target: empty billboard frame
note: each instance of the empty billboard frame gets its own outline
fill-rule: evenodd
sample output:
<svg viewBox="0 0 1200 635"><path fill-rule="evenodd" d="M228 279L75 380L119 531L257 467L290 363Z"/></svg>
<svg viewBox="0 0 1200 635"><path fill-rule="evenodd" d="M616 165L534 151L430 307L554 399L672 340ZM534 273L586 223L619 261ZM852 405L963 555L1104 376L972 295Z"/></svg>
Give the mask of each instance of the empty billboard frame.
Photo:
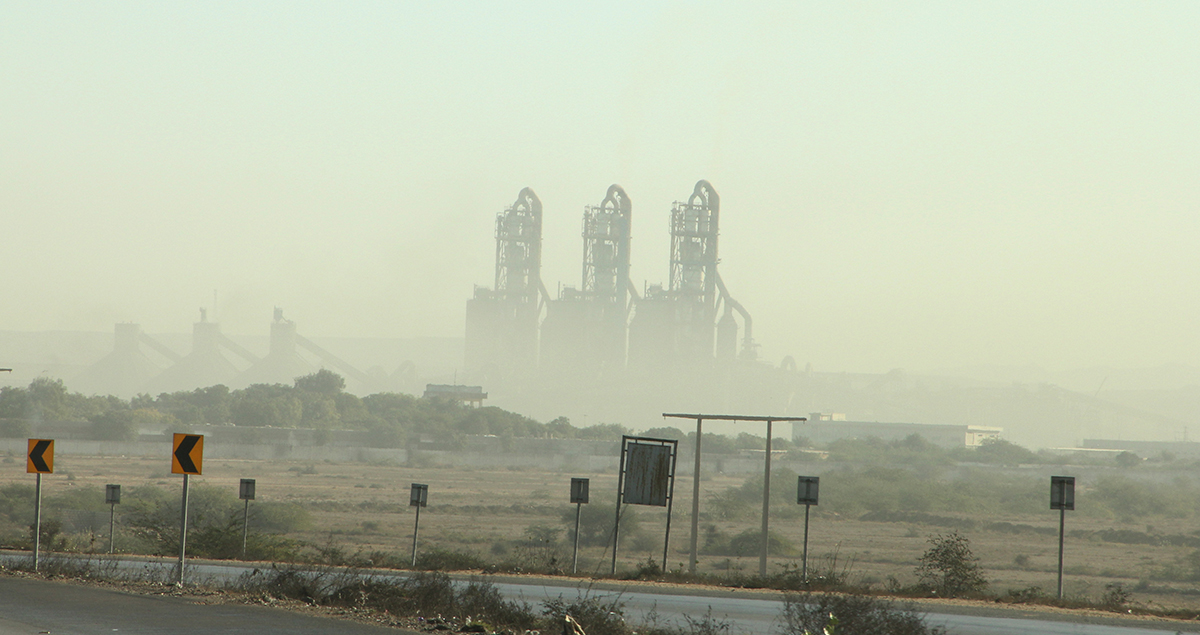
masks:
<svg viewBox="0 0 1200 635"><path fill-rule="evenodd" d="M678 444L678 440L622 435L616 511L613 535L612 573L615 574L619 540L619 529L622 505L632 504L667 507L667 515L662 567L666 570Z"/></svg>

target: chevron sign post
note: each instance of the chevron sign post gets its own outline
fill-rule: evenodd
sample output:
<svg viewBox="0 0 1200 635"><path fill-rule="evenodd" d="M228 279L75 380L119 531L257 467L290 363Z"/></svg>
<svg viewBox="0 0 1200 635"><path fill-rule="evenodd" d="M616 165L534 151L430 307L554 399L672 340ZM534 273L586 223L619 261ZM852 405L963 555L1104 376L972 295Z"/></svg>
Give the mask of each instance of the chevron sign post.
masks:
<svg viewBox="0 0 1200 635"><path fill-rule="evenodd" d="M175 433L173 439L171 463L173 474L183 474L180 537L180 549L177 584L182 587L184 583L186 552L188 502L190 475L202 475L203 435Z"/></svg>
<svg viewBox="0 0 1200 635"><path fill-rule="evenodd" d="M53 473L54 453L54 440L46 439L28 439L27 466L27 473L36 473L35 505L33 565L34 571L38 571L40 551L40 530L42 474L47 473Z"/></svg>
<svg viewBox="0 0 1200 635"><path fill-rule="evenodd" d="M203 435L185 434L176 433L174 436L172 458L172 474L198 475L202 473Z"/></svg>

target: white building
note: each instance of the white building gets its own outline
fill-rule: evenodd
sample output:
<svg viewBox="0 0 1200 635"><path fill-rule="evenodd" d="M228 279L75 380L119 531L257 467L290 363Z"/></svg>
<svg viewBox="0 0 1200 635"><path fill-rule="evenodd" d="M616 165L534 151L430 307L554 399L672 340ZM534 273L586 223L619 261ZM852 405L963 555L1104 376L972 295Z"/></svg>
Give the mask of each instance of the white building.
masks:
<svg viewBox="0 0 1200 635"><path fill-rule="evenodd" d="M824 445L840 439L860 439L875 437L889 441L902 439L915 434L936 445L949 448L958 447L977 447L989 439L999 439L1003 428L982 426L848 421L844 413L809 413L807 423L793 425L793 440L806 438L815 445Z"/></svg>

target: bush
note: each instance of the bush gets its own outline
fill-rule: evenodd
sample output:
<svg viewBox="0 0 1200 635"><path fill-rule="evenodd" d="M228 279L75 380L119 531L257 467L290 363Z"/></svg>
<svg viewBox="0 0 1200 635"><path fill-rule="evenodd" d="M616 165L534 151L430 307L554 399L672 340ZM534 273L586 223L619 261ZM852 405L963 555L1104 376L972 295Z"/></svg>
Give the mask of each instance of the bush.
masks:
<svg viewBox="0 0 1200 635"><path fill-rule="evenodd" d="M939 627L928 628L921 616L911 604L897 604L890 601L863 595L847 595L823 593L818 595L789 594L785 596L785 604L782 612L783 630L784 635L800 635L826 633L841 635L933 635L946 633Z"/></svg>
<svg viewBox="0 0 1200 635"><path fill-rule="evenodd" d="M760 529L748 529L731 538L726 539L724 534L712 528L707 533L705 543L701 553L708 555L714 555L738 557L747 557L759 555L761 548L762 538ZM785 537L771 531L768 535L768 552L772 555L782 555L791 556L800 553L794 543Z"/></svg>
<svg viewBox="0 0 1200 635"><path fill-rule="evenodd" d="M593 500L589 505L583 505L580 511L579 542L580 546L611 547L615 512L615 500ZM625 505L622 510L620 529L620 540L623 547L627 545L640 545L644 542L645 534L641 527L641 517L636 507ZM567 525L567 544L573 544L576 509L568 509L563 512L561 518L563 523Z"/></svg>
<svg viewBox="0 0 1200 635"><path fill-rule="evenodd" d="M243 506L233 493L223 488L197 485L190 488L188 552L197 557L233 559L241 556L243 513ZM180 498L160 488L140 487L130 489L125 501L125 524L136 538L144 541L149 549L160 556L178 553ZM247 558L254 559L287 560L295 558L298 544L279 535L308 525L308 512L296 505L281 503L251 505L250 532L247 538Z"/></svg>
<svg viewBox="0 0 1200 635"><path fill-rule="evenodd" d="M982 592L987 586L987 581L983 576L978 561L971 551L968 539L956 531L945 535L939 534L932 536L928 539L930 547L920 559L916 572L923 585L936 594L946 597L956 597L963 594L972 594Z"/></svg>
<svg viewBox="0 0 1200 635"><path fill-rule="evenodd" d="M318 605L374 609L401 616L438 616L463 622L470 618L472 622L485 621L489 624L521 630L537 627L537 618L527 604L505 601L491 582L485 579L472 580L465 586L455 585L444 572L422 572L406 578L385 578L365 575L353 570L322 569L310 570L288 567L261 573L257 570L242 577L236 585L243 591L283 598L296 599Z"/></svg>
<svg viewBox="0 0 1200 635"><path fill-rule="evenodd" d="M573 602L568 602L560 595L558 598L548 600L543 603L543 615L550 619L553 623L562 624L564 617L568 615L577 620L588 635L627 635L628 631L625 625L623 613L623 605L618 596L606 601L595 597L579 597Z"/></svg>
<svg viewBox="0 0 1200 635"><path fill-rule="evenodd" d="M480 570L488 565L477 555L472 553L439 549L435 548L427 551L418 551L416 568L420 570L435 571L449 571Z"/></svg>

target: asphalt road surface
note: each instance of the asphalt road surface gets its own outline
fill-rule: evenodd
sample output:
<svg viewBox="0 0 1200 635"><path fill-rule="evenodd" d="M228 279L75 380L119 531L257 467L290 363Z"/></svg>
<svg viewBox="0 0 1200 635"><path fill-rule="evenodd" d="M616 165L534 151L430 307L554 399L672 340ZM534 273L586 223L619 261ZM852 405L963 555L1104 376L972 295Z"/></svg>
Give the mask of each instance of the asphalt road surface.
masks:
<svg viewBox="0 0 1200 635"><path fill-rule="evenodd" d="M293 635L402 635L410 631L307 615L281 609L232 604L224 605L200 605L178 597L137 595L113 590L25 578L0 577L0 635L130 635L205 635L220 634Z"/></svg>
<svg viewBox="0 0 1200 635"><path fill-rule="evenodd" d="M538 608L541 602L562 596L569 601L581 596L620 601L627 620L636 625L653 613L661 623L685 624L687 618L700 619L711 609L713 618L730 624L730 635L766 635L780 632L781 594L746 593L735 590L627 585L615 582L534 579L510 576L491 576L491 580L508 600L523 600ZM296 620L313 620L313 626L282 626L283 618L260 618L277 630L241 629L235 616L280 615L282 611L261 607L193 605L178 598L137 596L99 589L94 592L149 602L145 611L168 616L144 630L116 626L87 630L48 629L8 631L5 620L38 625L30 616L58 619L63 625L86 625L93 616L91 608L79 609L54 599L54 594L26 593L31 609L13 602L5 586L0 586L0 635L11 633L111 633L115 632L158 633L349 633L403 633L397 630L285 613ZM945 627L949 635L1159 635L1174 633L1200 633L1200 623L1134 621L1116 616L1087 616L1075 613L1046 614L1014 607L950 607L943 604L927 603L918 605L929 625ZM253 564L191 560L188 567L188 579L196 583L219 583L233 580L255 568ZM176 564L172 559L116 558L111 564L126 571L160 569L159 579ZM169 619L174 606L188 607L195 615L187 620ZM181 622L207 619L206 628L195 630L163 630L167 627L189 628ZM12 563L18 558L29 558L26 552L0 552L0 562ZM380 571L373 574L380 577L405 576L406 572ZM112 619L126 617L126 611L112 611ZM27 580L0 578L4 585ZM101 602L97 600L83 606L99 609ZM54 585L66 589L81 589L71 585ZM451 576L464 581L471 576Z"/></svg>

